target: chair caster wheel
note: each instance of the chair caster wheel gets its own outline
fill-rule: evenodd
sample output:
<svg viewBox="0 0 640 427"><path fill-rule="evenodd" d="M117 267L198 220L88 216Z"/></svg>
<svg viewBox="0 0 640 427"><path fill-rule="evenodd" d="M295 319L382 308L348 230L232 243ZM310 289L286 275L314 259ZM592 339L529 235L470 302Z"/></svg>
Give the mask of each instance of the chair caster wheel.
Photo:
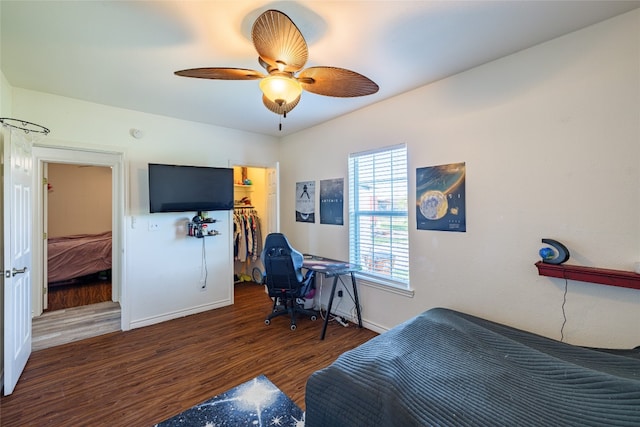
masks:
<svg viewBox="0 0 640 427"><path fill-rule="evenodd" d="M296 330L296 325L294 324L293 323L290 327L291 330L294 331Z"/></svg>
<svg viewBox="0 0 640 427"><path fill-rule="evenodd" d="M317 320L317 316L313 315L310 317L312 321L313 321Z"/></svg>
<svg viewBox="0 0 640 427"><path fill-rule="evenodd" d="M270 325L271 321L268 319L266 319L264 323L266 324L264 325Z"/></svg>

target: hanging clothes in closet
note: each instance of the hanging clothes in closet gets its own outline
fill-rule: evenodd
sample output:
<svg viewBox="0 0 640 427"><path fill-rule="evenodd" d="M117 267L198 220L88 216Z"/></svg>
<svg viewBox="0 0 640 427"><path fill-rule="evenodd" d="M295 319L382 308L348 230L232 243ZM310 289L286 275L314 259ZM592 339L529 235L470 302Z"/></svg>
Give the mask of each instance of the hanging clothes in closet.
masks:
<svg viewBox="0 0 640 427"><path fill-rule="evenodd" d="M249 208L237 208L234 212L234 258L239 261L244 262L248 260L254 261L258 259L262 250L262 240L260 223L260 219L257 212L253 209Z"/></svg>

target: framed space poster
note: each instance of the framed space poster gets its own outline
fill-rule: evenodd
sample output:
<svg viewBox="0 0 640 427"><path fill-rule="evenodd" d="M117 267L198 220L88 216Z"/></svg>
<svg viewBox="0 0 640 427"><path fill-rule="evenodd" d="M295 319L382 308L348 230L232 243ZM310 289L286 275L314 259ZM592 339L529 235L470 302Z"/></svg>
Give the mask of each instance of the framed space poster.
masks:
<svg viewBox="0 0 640 427"><path fill-rule="evenodd" d="M416 169L416 208L417 230L429 230L466 232L465 188L466 172L465 162L452 164L420 168Z"/></svg>
<svg viewBox="0 0 640 427"><path fill-rule="evenodd" d="M296 182L296 222L302 222L315 223L315 181Z"/></svg>
<svg viewBox="0 0 640 427"><path fill-rule="evenodd" d="M343 215L344 193L344 178L337 178L339 179L320 180L320 224L344 225Z"/></svg>

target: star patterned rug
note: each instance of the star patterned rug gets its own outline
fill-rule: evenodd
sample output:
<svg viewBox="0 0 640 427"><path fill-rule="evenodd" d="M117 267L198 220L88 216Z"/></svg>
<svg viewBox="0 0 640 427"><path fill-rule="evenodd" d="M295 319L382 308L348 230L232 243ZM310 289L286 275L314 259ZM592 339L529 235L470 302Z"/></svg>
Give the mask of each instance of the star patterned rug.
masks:
<svg viewBox="0 0 640 427"><path fill-rule="evenodd" d="M264 427L304 427L304 413L294 402L263 375L257 377L226 392L216 396L156 425L156 427L239 427L249 426Z"/></svg>

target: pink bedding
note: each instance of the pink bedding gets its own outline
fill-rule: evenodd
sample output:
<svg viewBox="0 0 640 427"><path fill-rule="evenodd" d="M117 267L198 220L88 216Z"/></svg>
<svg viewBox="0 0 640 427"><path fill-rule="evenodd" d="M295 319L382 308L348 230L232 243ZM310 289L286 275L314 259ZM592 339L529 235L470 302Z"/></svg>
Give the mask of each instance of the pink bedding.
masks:
<svg viewBox="0 0 640 427"><path fill-rule="evenodd" d="M48 283L64 281L110 269L112 265L112 232L108 231L100 234L86 234L52 238L48 239Z"/></svg>

